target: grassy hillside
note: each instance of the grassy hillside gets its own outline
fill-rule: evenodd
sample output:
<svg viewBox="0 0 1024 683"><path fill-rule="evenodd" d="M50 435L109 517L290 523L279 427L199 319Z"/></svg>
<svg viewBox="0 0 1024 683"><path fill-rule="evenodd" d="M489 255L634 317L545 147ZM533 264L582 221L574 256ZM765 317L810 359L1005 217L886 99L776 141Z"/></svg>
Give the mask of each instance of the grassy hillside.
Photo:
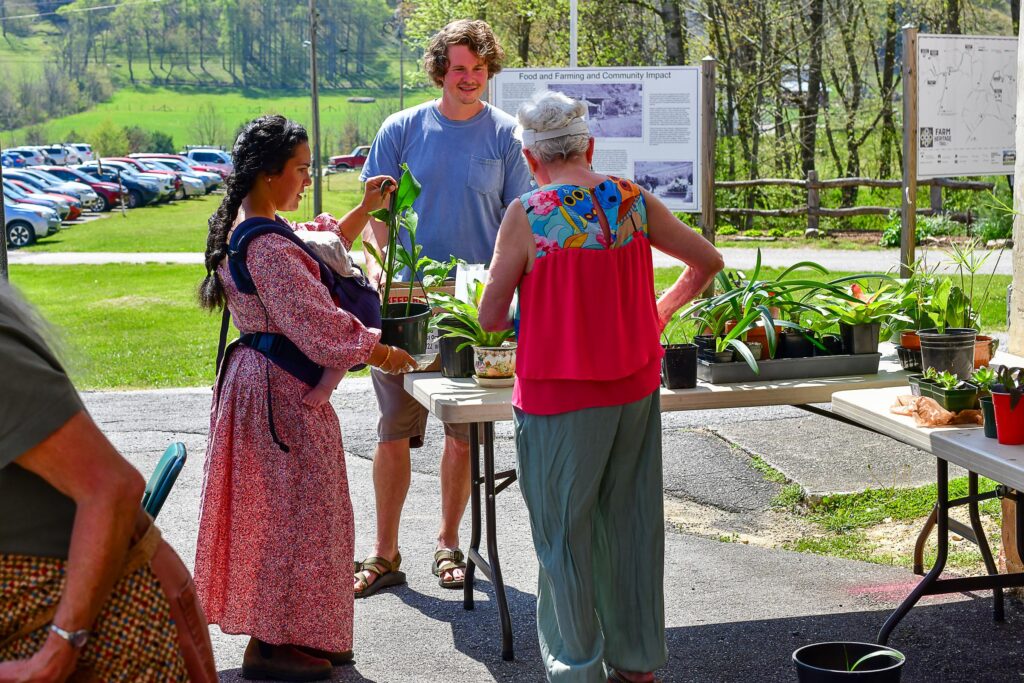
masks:
<svg viewBox="0 0 1024 683"><path fill-rule="evenodd" d="M261 114L271 112L283 114L308 125L312 116L309 94L295 92L285 93L236 89L166 88L120 88L110 100L87 111L39 124L48 140L66 140L71 132L87 138L91 131L106 121L118 127L135 125L169 134L179 148L191 143L197 137L194 131L202 109L212 106L217 115L226 142L238 125ZM321 127L325 152L338 153L337 140L344 128L357 126L367 144L382 119L399 108L397 98L380 99L370 104L358 104L347 101L354 95L375 95L366 93L320 91ZM25 135L25 129L0 132L0 142L5 146L20 144ZM433 90L407 94L405 101L406 107L437 96Z"/></svg>

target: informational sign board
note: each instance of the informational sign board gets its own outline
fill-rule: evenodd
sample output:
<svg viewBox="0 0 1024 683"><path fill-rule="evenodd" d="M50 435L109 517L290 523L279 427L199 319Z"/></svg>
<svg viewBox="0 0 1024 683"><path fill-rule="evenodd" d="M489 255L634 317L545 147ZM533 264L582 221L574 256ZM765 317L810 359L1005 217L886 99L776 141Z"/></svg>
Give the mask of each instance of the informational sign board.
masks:
<svg viewBox="0 0 1024 683"><path fill-rule="evenodd" d="M588 109L587 119L596 142L593 166L598 172L632 179L663 200L671 210L694 212L700 211L700 67L643 67L623 68L601 67L568 69L505 69L493 78L491 89L491 103L514 116L521 104L540 90L555 90L584 102Z"/></svg>
<svg viewBox="0 0 1024 683"><path fill-rule="evenodd" d="M918 34L918 178L1013 174L1015 161L1017 37Z"/></svg>

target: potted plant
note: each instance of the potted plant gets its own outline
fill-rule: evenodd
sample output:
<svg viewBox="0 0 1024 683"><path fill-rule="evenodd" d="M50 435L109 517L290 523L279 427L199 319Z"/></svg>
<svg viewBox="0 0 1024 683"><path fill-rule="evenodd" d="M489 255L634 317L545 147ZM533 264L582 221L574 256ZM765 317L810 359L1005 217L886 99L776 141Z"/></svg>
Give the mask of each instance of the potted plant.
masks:
<svg viewBox="0 0 1024 683"><path fill-rule="evenodd" d="M979 304L975 298L975 277L993 252L982 249L981 239L975 237L963 243L953 243L950 255L952 262L956 265L960 281L960 287L971 304L963 311L962 326L974 328L978 333L975 338L974 367L977 368L988 364L995 352L996 341L990 336L980 334L980 317L989 296L993 277L989 278ZM998 268L1004 249L999 249L994 268Z"/></svg>
<svg viewBox="0 0 1024 683"><path fill-rule="evenodd" d="M388 245L383 255L369 243L364 242L364 247L376 261L382 270L382 329L381 342L405 349L411 355L416 356L425 354L431 312L428 304L412 301L418 272L435 261L421 256L422 247L415 242L418 217L412 207L422 188L404 162L398 187L392 194L388 208L382 208L369 213L372 217L386 224L388 232ZM404 302L391 302L391 295L396 276L404 270L408 272L408 296ZM401 235L403 229L408 237L409 248L402 244Z"/></svg>
<svg viewBox="0 0 1024 683"><path fill-rule="evenodd" d="M910 318L901 312L900 300L889 283L882 284L874 293L868 295L859 284L855 283L850 286L851 298L837 299L831 295L824 304L824 308L830 313L829 320L838 323L845 351L850 354L877 353L882 325L898 321L910 322Z"/></svg>
<svg viewBox="0 0 1024 683"><path fill-rule="evenodd" d="M662 344L664 351L664 355L662 359L662 385L668 389L688 389L696 386L697 378L697 345L686 341L692 338L692 333L688 334L690 328L694 323L693 319L675 316L666 327L662 334Z"/></svg>
<svg viewBox="0 0 1024 683"><path fill-rule="evenodd" d="M997 430L997 436L999 443L1009 445L1017 445L1024 444L1024 403L1020 402L1024 394L1024 369L1001 366L997 372L999 380L991 386L991 393L994 409L994 414Z"/></svg>
<svg viewBox="0 0 1024 683"><path fill-rule="evenodd" d="M435 325L444 338L459 339L463 341L455 348L456 352L472 347L474 355L474 376L478 383L485 386L509 386L514 378L516 345L507 341L515 335L512 329L490 332L483 330L478 321L478 307L483 291L483 284L475 281L472 301L462 301L449 294L433 293L427 295L431 305L438 309ZM449 319L455 319L458 324L452 324Z"/></svg>
<svg viewBox="0 0 1024 683"><path fill-rule="evenodd" d="M854 642L825 642L805 646L798 649L791 656L797 669L798 679L801 683L825 683L849 681L855 681L867 683L899 683L906 656L896 650L875 644Z"/></svg>
<svg viewBox="0 0 1024 683"><path fill-rule="evenodd" d="M978 387L979 400L984 420L983 426L986 437L997 438L993 400L991 394L991 387L998 382L998 374L992 368L985 366L975 370L970 379L971 383Z"/></svg>
<svg viewBox="0 0 1024 683"><path fill-rule="evenodd" d="M948 411L955 412L974 408L977 401L978 388L974 385L961 379L948 371L939 372L932 388L932 398Z"/></svg>

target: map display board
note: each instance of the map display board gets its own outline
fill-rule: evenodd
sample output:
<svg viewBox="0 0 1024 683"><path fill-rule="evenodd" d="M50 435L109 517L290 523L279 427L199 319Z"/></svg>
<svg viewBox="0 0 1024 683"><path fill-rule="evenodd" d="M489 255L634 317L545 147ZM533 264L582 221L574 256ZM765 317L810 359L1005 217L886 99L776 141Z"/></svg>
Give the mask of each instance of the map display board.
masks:
<svg viewBox="0 0 1024 683"><path fill-rule="evenodd" d="M1015 161L1017 37L918 34L918 178L954 176L1013 174Z"/></svg>
<svg viewBox="0 0 1024 683"><path fill-rule="evenodd" d="M587 120L595 140L594 170L602 173L632 179L662 200L671 210L693 212L700 211L700 122L700 67L645 67L625 68L599 67L570 69L504 69L492 79L491 103L514 116L522 103L539 90L555 90L586 103L588 110Z"/></svg>

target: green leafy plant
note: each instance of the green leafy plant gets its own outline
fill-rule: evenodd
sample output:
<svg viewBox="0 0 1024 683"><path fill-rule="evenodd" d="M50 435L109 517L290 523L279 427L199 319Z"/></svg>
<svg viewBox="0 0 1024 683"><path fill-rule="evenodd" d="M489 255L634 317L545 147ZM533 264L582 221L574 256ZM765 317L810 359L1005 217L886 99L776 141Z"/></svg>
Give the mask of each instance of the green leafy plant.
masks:
<svg viewBox="0 0 1024 683"><path fill-rule="evenodd" d="M881 237L879 241L880 246L889 248L901 246L902 224L901 213L897 210L892 210L889 214ZM915 244L919 244L923 239L934 234L932 223L923 218L915 222Z"/></svg>
<svg viewBox="0 0 1024 683"><path fill-rule="evenodd" d="M935 380L937 384L947 391L959 388L962 384L962 380L960 380L958 376L947 371L943 371L937 374Z"/></svg>
<svg viewBox="0 0 1024 683"><path fill-rule="evenodd" d="M671 319L662 332L661 338L663 345L692 343L693 338L696 333L697 320L691 317L684 317L677 315Z"/></svg>
<svg viewBox="0 0 1024 683"><path fill-rule="evenodd" d="M929 381L936 382L938 381L939 373L934 367L929 367L924 370L922 374L922 378Z"/></svg>
<svg viewBox="0 0 1024 683"><path fill-rule="evenodd" d="M874 293L868 294L857 282L851 285L850 290L853 300L846 298L839 300L833 298L824 303L824 307L829 313L829 319L834 322L855 325L881 323L887 326L893 321L913 322L903 311L900 289L892 279L888 277L888 282L884 283Z"/></svg>
<svg viewBox="0 0 1024 683"><path fill-rule="evenodd" d="M969 304L962 309L962 327L980 329L980 313L988 299L992 281L990 277L979 305L974 306L975 277L991 255L991 251L983 251L980 241L975 237L962 244L954 243L950 255L952 261L956 265L960 281L960 290L965 293ZM1000 248L993 268L997 268L1005 250Z"/></svg>
<svg viewBox="0 0 1024 683"><path fill-rule="evenodd" d="M426 295L426 290L435 287L443 285L449 276L452 270L461 264L465 265L465 261L452 255L447 262L442 262L427 258L425 259L426 263L422 267L422 285L424 289L424 295Z"/></svg>
<svg viewBox="0 0 1024 683"><path fill-rule="evenodd" d="M861 657L852 664L848 666L847 671L852 672L856 670L860 665L869 660L884 656L895 660L899 662L905 661L905 655L897 651L889 649L880 649L869 653Z"/></svg>
<svg viewBox="0 0 1024 683"><path fill-rule="evenodd" d="M990 201L982 203L979 209L979 219L974 228L974 236L984 243L990 240L1007 239L1012 238L1013 222L1016 211L997 194L993 192L990 197Z"/></svg>
<svg viewBox="0 0 1024 683"><path fill-rule="evenodd" d="M767 235L771 237L782 238L786 233L780 228L773 228L767 231Z"/></svg>
<svg viewBox="0 0 1024 683"><path fill-rule="evenodd" d="M364 246L380 266L384 276L384 289L382 303L382 313L386 314L394 278L403 269L409 269L408 299L406 305L406 315L409 315L417 276L420 269L437 262L425 257L421 258L422 247L416 243L416 232L419 218L411 206L422 191L420 183L414 177L407 164L403 163L401 167L402 171L397 188L392 194L389 207L378 209L370 213L372 217L386 224L388 232L388 244L385 254L381 254L373 245L364 242ZM403 227L408 236L410 245L408 249L401 243L400 234ZM387 183L381 186L382 193L386 191Z"/></svg>
<svg viewBox="0 0 1024 683"><path fill-rule="evenodd" d="M428 293L428 300L435 312L430 323L447 338L466 340L455 349L459 351L469 346L492 347L500 347L503 343L514 335L514 330L510 329L494 331L484 331L479 322L479 305L484 287L483 283L476 281L471 301L462 301L451 295L442 293ZM453 324L447 319L455 319L459 324Z"/></svg>
<svg viewBox="0 0 1024 683"><path fill-rule="evenodd" d="M755 238L759 238L764 236L763 231L755 229L751 230L748 230L743 233L745 237Z"/></svg>
<svg viewBox="0 0 1024 683"><path fill-rule="evenodd" d="M726 225L722 227L717 230L717 235L724 236L736 235L739 232L737 228L733 226Z"/></svg>
<svg viewBox="0 0 1024 683"><path fill-rule="evenodd" d="M1014 410L1021 399L1024 395L1024 372L1021 368L1005 366L1000 366L997 371L998 381L992 385L992 393L1005 393L1010 395L1010 409Z"/></svg>
<svg viewBox="0 0 1024 683"><path fill-rule="evenodd" d="M971 382L978 387L979 391L990 392L992 385L998 381L998 376L996 371L992 367L984 366L975 370L970 379Z"/></svg>
<svg viewBox="0 0 1024 683"><path fill-rule="evenodd" d="M784 232L782 236L786 238L800 238L804 237L804 232L798 229L789 230Z"/></svg>

